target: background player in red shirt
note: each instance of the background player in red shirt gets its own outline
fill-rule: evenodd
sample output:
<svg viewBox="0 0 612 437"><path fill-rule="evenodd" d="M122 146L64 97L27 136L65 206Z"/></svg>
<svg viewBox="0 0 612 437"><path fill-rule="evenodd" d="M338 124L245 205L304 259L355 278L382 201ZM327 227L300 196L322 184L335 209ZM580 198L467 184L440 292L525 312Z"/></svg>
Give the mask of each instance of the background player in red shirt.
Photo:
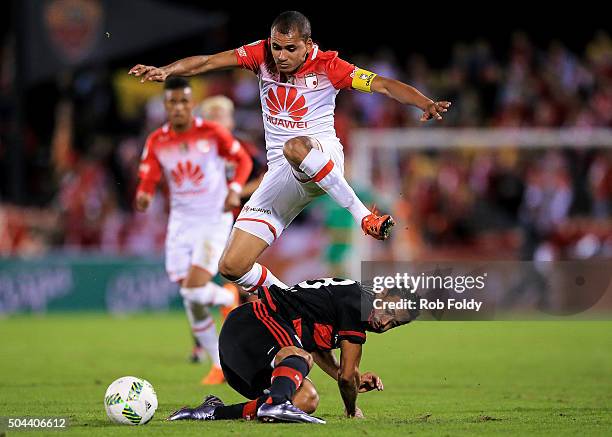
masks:
<svg viewBox="0 0 612 437"><path fill-rule="evenodd" d="M140 180L135 201L137 210L145 211L150 204L158 182L164 174L170 189L171 204L166 241L166 269L171 280L181 283L181 292L193 334L210 357L213 365L210 372L203 380L203 384L218 384L224 380L219 361L217 336L214 321L207 308L212 305L222 305L228 313L237 303L237 292L233 284L231 289L221 287L212 281L218 270L218 262L232 227L233 217L230 210L240 204L240 192L252 168L252 160L225 128L218 124L193 117L193 100L190 86L184 78L174 78L166 82L164 103L169 122L149 135L144 148L139 172ZM235 176L228 186L225 169L226 159L236 164Z"/></svg>
<svg viewBox="0 0 612 437"><path fill-rule="evenodd" d="M213 55L188 57L161 68L137 64L128 73L140 77L142 81L163 81L172 76L189 76L225 68L239 67L248 69L258 74L269 164L269 169L261 184L240 214L220 263L220 271L227 278L252 290L261 285L285 285L263 266L255 262L261 253L270 245L312 199L324 192L349 211L365 232L377 239L386 239L394 223L389 215L378 216L367 209L344 179L342 146L336 137L333 125L333 110L338 90L348 88L384 94L402 103L415 106L424 111L420 120L440 119L450 106L450 102L431 100L409 85L359 68L339 58L336 52L322 52L312 40L310 22L300 12L290 11L279 15L272 24L270 38Z"/></svg>

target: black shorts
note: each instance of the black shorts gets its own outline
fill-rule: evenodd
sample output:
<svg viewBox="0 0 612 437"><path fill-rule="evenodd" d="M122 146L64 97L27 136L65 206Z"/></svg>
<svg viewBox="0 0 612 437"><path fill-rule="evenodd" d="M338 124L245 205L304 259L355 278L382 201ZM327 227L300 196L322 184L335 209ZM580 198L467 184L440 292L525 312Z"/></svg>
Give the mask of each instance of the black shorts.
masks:
<svg viewBox="0 0 612 437"><path fill-rule="evenodd" d="M282 347L295 346L302 348L300 341L293 327L271 310L260 300L244 304L233 310L223 324L219 337L219 353L222 370L229 385L235 390L247 398L254 399L262 395L264 391L270 387L270 382L274 357Z"/></svg>

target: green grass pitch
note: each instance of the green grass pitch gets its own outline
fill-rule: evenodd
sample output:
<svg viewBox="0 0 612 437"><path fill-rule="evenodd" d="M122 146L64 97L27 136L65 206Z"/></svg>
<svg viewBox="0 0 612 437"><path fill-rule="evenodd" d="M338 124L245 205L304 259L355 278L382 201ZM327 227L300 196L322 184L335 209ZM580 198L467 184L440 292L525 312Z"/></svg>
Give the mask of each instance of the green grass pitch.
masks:
<svg viewBox="0 0 612 437"><path fill-rule="evenodd" d="M198 382L209 366L189 364L186 359L190 348L187 323L182 313L120 317L93 314L10 317L0 321L0 416L68 416L71 422L69 430L56 435L165 435L292 435L297 432L319 435L349 436L394 435L596 435L612 435L612 321L515 322L418 322L383 335L370 334L365 346L361 369L375 371L382 377L386 390L360 395L358 402L366 417L363 421L342 418L343 407L334 381L317 369L310 374L322 397L317 414L329 421L326 426L258 423L241 421L167 423L163 419L178 406L198 403L205 394L212 392L231 404L244 400L227 386L204 388ZM153 420L145 426L131 427L111 424L105 414L102 400L107 384L124 374L147 378L156 388L160 405ZM6 435L49 435L50 431L10 432Z"/></svg>

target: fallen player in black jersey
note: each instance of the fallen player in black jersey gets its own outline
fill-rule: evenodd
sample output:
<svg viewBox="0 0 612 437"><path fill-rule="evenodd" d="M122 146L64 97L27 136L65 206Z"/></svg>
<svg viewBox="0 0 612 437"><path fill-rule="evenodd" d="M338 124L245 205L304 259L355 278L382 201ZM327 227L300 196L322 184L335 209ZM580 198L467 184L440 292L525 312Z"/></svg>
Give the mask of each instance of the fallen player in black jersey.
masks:
<svg viewBox="0 0 612 437"><path fill-rule="evenodd" d="M258 289L259 300L242 305L231 312L224 323L219 339L220 364L228 384L251 401L228 406L215 396L210 395L196 408L183 408L173 413L167 420L195 420L258 419L265 421L325 423L322 419L312 416L318 406L319 396L312 382L306 377L314 363L338 382L347 417L361 418L363 414L356 404L357 394L373 390L383 390L382 380L373 372L359 373L362 345L366 340L366 332L382 333L411 321L417 316L415 311L389 309L384 303L400 301L401 296L386 290L378 294L357 282L346 279L324 278L301 283L286 289L273 286ZM331 351L340 347L340 363Z"/></svg>

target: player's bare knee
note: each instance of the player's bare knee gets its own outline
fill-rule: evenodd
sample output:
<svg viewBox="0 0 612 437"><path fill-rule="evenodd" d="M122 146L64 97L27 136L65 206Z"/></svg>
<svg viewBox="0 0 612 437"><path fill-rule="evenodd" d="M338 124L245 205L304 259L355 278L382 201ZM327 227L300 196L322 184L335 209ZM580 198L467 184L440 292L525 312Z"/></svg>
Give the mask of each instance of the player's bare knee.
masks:
<svg viewBox="0 0 612 437"><path fill-rule="evenodd" d="M309 137L305 136L300 136L292 138L285 143L283 149L283 153L288 162L292 164L295 167L300 165L300 164L312 148L312 141Z"/></svg>
<svg viewBox="0 0 612 437"><path fill-rule="evenodd" d="M314 362L311 354L306 351L305 350L295 346L286 346L281 349L275 356L274 365L277 366L286 358L293 355L301 357L306 361L310 369L312 369Z"/></svg>
<svg viewBox="0 0 612 437"><path fill-rule="evenodd" d="M302 383L300 387L296 392L292 400L292 403L306 413L311 414L315 412L318 406L319 402L319 396L313 384L309 379L305 378Z"/></svg>
<svg viewBox="0 0 612 437"><path fill-rule="evenodd" d="M240 258L232 255L223 254L223 255L219 262L219 272L222 276L231 281L235 281L247 273L252 266L249 266L245 263L240 261Z"/></svg>

